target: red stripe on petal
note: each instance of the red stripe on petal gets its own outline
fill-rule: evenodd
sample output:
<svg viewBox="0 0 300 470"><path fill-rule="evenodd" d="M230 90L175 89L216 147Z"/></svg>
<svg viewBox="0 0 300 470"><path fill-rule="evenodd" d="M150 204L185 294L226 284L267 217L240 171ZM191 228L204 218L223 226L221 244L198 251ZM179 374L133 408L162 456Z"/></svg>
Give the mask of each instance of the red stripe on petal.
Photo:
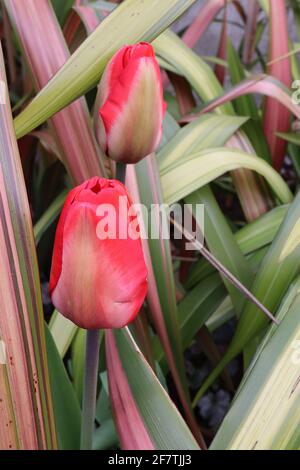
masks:
<svg viewBox="0 0 300 470"><path fill-rule="evenodd" d="M71 190L67 197L63 208L61 214L57 227L55 237L53 252L51 271L49 285L49 292L50 296L56 286L60 276L62 267L63 239L63 234L65 221L68 214L69 208L74 200L77 194L86 183L83 184Z"/></svg>

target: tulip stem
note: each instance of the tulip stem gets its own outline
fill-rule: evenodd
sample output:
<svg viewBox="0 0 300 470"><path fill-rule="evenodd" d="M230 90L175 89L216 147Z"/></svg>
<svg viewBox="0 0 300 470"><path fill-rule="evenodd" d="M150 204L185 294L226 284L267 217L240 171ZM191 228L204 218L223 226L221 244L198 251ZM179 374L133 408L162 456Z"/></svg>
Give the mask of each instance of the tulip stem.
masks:
<svg viewBox="0 0 300 470"><path fill-rule="evenodd" d="M117 163L116 174L116 179L120 181L121 183L125 184L126 170L126 164L121 162L120 162Z"/></svg>
<svg viewBox="0 0 300 470"><path fill-rule="evenodd" d="M85 373L84 376L83 399L82 414L81 439L81 450L88 450L92 449L92 442L95 419L96 397L97 390L98 368L99 360L100 338L100 334L99 330L87 330L86 343Z"/></svg>

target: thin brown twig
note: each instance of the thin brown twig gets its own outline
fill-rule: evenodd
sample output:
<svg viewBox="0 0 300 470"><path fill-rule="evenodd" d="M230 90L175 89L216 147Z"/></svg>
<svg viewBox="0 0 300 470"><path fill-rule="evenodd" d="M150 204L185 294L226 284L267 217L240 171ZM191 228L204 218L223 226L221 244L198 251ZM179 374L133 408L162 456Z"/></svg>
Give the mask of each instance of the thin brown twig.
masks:
<svg viewBox="0 0 300 470"><path fill-rule="evenodd" d="M231 283L243 293L245 297L255 305L271 320L277 325L279 325L279 322L267 308L245 287L224 265L206 248L199 241L194 239L192 235L178 223L174 219L170 218L171 221L174 225L185 237L189 242L193 244L195 248L199 250L203 257L213 266Z"/></svg>

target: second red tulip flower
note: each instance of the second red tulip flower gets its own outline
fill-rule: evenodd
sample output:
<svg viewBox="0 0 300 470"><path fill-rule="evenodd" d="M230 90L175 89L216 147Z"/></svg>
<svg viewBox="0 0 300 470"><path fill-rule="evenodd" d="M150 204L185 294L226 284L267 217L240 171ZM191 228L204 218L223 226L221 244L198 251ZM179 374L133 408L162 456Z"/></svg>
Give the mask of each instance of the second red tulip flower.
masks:
<svg viewBox="0 0 300 470"><path fill-rule="evenodd" d="M103 149L112 159L125 163L135 163L157 149L162 136L162 123L166 107L163 97L163 90L160 70L152 46L147 43L140 43L133 46L125 46L118 51L108 64L100 83L100 108L99 112L100 120L100 143Z"/></svg>

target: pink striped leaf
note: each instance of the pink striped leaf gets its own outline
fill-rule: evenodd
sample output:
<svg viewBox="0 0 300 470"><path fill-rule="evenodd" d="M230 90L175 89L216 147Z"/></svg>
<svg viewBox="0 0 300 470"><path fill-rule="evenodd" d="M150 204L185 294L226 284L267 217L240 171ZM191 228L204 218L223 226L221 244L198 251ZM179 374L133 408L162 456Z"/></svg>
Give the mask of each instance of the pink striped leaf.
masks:
<svg viewBox="0 0 300 470"><path fill-rule="evenodd" d="M56 448L56 436L47 362L43 314L39 276L30 212L20 159L14 132L13 123L9 102L2 52L0 50L0 79L5 85L5 103L0 106L0 249L1 256L0 273L1 282L0 299L0 337L1 341L0 382L0 447L26 449L47 449Z"/></svg>
<svg viewBox="0 0 300 470"><path fill-rule="evenodd" d="M217 98L209 102L199 113L182 118L180 122L191 122L204 113L210 112L215 109L224 104L242 96L250 94L260 94L271 97L279 102L299 119L300 119L300 108L292 100L288 89L282 85L282 83L272 77L264 74L260 74L246 80L235 86Z"/></svg>
<svg viewBox="0 0 300 470"><path fill-rule="evenodd" d="M44 87L52 77L68 59L70 55L55 15L48 0L29 0L23 3L16 0L5 0L5 4L12 22L20 40L33 78L35 87L37 91ZM74 182L79 183L93 175L104 175L104 170L101 164L101 154L94 137L91 126L86 103L84 96L52 117L50 124L58 148L65 164Z"/></svg>
<svg viewBox="0 0 300 470"><path fill-rule="evenodd" d="M114 417L121 444L122 449L147 450L180 450L199 449L191 433L177 410L134 341L127 328L119 330L107 330L106 335L106 353L110 394Z"/></svg>
<svg viewBox="0 0 300 470"><path fill-rule="evenodd" d="M193 48L218 13L225 5L227 0L207 0L201 8L198 14L194 20L184 33L182 38L186 45Z"/></svg>
<svg viewBox="0 0 300 470"><path fill-rule="evenodd" d="M211 69L199 57L199 56L189 49L174 33L169 30L158 37L154 42L156 53L165 60L172 64L176 68L178 72L184 75L188 80L193 88L199 95L204 102L211 100L223 92L222 88ZM255 175L249 173L245 176L247 180L251 179L250 183L255 194L255 199L264 199L264 195L261 190L259 183L256 179ZM242 178L236 178L235 183L239 185L241 189L239 193L241 197L240 201L246 218L251 221L248 209L249 203L243 196L243 192L242 188L244 184ZM218 109L218 113L233 114L234 110L230 102ZM256 209L258 213L258 206Z"/></svg>
<svg viewBox="0 0 300 470"><path fill-rule="evenodd" d="M125 43L132 43L140 41L151 41L181 15L195 0L153 0L146 2L139 0L127 0L117 7L76 50L58 70L47 84L14 121L18 138L31 131L85 93L97 84L109 59ZM13 5L29 9L33 2L38 5L38 16L43 17L41 7L46 0L29 0L25 3L14 0ZM58 53L53 46L53 37L49 35L49 47L54 55ZM39 31L44 31L51 27L45 22L47 28L40 26ZM41 39L39 34L36 39L38 43ZM15 21L21 20L19 14ZM10 5L11 1L7 0L6 4Z"/></svg>
<svg viewBox="0 0 300 470"><path fill-rule="evenodd" d="M190 112L196 105L195 99L193 95L191 87L188 81L184 77L179 75L172 72L168 72L168 77L169 77L174 89L178 103L180 114L182 116Z"/></svg>
<svg viewBox="0 0 300 470"><path fill-rule="evenodd" d="M270 0L270 43L269 64L267 70L268 74L272 76L289 88L291 84L291 67L290 58L285 55L289 52L288 23L287 25L287 9L285 0ZM290 109L281 103L274 97L268 96L265 103L264 118L263 122L265 135L269 144L274 166L278 171L281 167L286 153L286 142L277 136L275 132L288 132L290 128ZM275 60L283 56L286 57L280 60Z"/></svg>

